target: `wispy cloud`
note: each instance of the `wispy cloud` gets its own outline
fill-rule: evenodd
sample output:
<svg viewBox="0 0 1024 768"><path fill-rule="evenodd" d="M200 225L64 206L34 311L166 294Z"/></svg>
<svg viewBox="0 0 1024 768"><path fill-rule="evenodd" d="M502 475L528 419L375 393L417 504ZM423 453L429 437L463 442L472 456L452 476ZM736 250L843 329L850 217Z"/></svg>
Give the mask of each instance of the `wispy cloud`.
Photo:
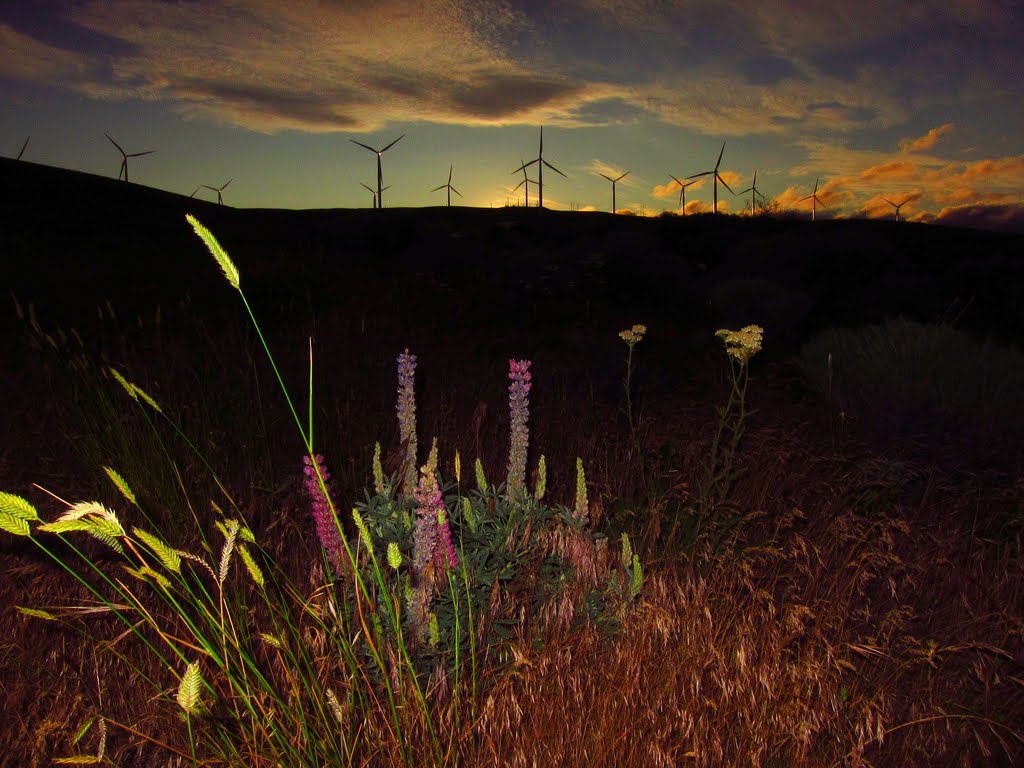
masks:
<svg viewBox="0 0 1024 768"><path fill-rule="evenodd" d="M914 152L928 150L932 149L942 136L952 132L956 126L952 123L947 123L931 129L923 135L915 138L906 138L900 141L900 149L906 152Z"/></svg>

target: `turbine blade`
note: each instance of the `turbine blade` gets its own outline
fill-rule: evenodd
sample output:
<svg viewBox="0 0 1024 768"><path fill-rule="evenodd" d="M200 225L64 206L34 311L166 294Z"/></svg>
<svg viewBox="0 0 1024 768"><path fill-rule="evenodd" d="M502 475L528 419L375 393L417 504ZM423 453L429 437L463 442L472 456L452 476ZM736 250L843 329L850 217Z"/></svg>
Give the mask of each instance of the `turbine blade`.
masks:
<svg viewBox="0 0 1024 768"><path fill-rule="evenodd" d="M126 155L124 151L118 143L106 133L103 133L113 145L124 155Z"/></svg>
<svg viewBox="0 0 1024 768"><path fill-rule="evenodd" d="M435 188L431 190L431 192L440 190L445 189L446 185L439 185L441 186Z"/></svg>
<svg viewBox="0 0 1024 768"><path fill-rule="evenodd" d="M405 134L403 134L379 151L382 153L388 150L404 137Z"/></svg>
<svg viewBox="0 0 1024 768"><path fill-rule="evenodd" d="M726 142L723 142L723 145L718 158L718 161L716 162L715 171L717 171L722 159Z"/></svg>
<svg viewBox="0 0 1024 768"><path fill-rule="evenodd" d="M22 147L17 156L16 160L21 160L22 157L28 145L29 141L31 137L29 135L26 139Z"/></svg>
<svg viewBox="0 0 1024 768"><path fill-rule="evenodd" d="M127 157L138 157L154 153L156 150L151 150L147 151L128 154Z"/></svg>
<svg viewBox="0 0 1024 768"><path fill-rule="evenodd" d="M525 173L525 169L530 166L540 161L540 158L531 161L527 163L525 163L520 167L511 172L512 174L522 171Z"/></svg>
<svg viewBox="0 0 1024 768"><path fill-rule="evenodd" d="M615 181L621 180L622 179L630 173L630 171L627 171L618 177Z"/></svg>
<svg viewBox="0 0 1024 768"><path fill-rule="evenodd" d="M608 176L602 173L598 172L598 174L609 181L613 182L617 180L614 180Z"/></svg>
<svg viewBox="0 0 1024 768"><path fill-rule="evenodd" d="M461 197L462 197L461 193L456 189L453 187L451 187L451 191L455 192L455 193Z"/></svg>
<svg viewBox="0 0 1024 768"><path fill-rule="evenodd" d="M361 186L375 194L376 194L376 190L375 190L369 186L364 183L360 182Z"/></svg>
<svg viewBox="0 0 1024 768"><path fill-rule="evenodd" d="M565 174L556 168L545 160L542 160L543 164L561 175L567 178L566 174Z"/></svg>
<svg viewBox="0 0 1024 768"><path fill-rule="evenodd" d="M710 175L715 173L715 171L708 171L685 177L687 180L696 179L703 176Z"/></svg>
<svg viewBox="0 0 1024 768"><path fill-rule="evenodd" d="M233 180L233 178L232 178L220 188L221 191L225 189Z"/></svg>
<svg viewBox="0 0 1024 768"><path fill-rule="evenodd" d="M669 174L672 179L681 187L683 187L684 186L682 182L672 174Z"/></svg>
<svg viewBox="0 0 1024 768"><path fill-rule="evenodd" d="M360 146L365 148L371 152L378 153L378 151L374 148L353 139L350 139L350 141Z"/></svg>
<svg viewBox="0 0 1024 768"><path fill-rule="evenodd" d="M450 166L450 169L448 181L449 185L452 179L453 170L453 166L451 164Z"/></svg>
<svg viewBox="0 0 1024 768"><path fill-rule="evenodd" d="M715 176L716 176L717 180L719 181L735 196L736 193L731 190L731 189L721 176L716 172Z"/></svg>

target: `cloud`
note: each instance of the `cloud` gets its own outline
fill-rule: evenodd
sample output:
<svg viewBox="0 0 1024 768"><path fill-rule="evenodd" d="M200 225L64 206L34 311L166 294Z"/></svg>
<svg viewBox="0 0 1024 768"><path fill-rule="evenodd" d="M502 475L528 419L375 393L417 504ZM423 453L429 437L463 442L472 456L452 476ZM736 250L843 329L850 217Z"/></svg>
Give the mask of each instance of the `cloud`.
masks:
<svg viewBox="0 0 1024 768"><path fill-rule="evenodd" d="M75 82L82 78L99 73L99 64L93 57L66 50L44 43L18 31L8 24L0 22L0 50L3 54L0 58L0 77L40 84L64 81Z"/></svg>
<svg viewBox="0 0 1024 768"><path fill-rule="evenodd" d="M946 123L946 124L933 128L923 135L916 138L906 138L900 141L899 145L901 150L905 152L918 152L932 149L942 136L952 132L955 127L954 123Z"/></svg>
<svg viewBox="0 0 1024 768"><path fill-rule="evenodd" d="M867 168L859 174L859 179L872 182L881 181L907 181L916 177L920 172L916 164L905 161L892 161Z"/></svg>
<svg viewBox="0 0 1024 768"><path fill-rule="evenodd" d="M954 226L966 227L1024 233L1024 206L1009 204L986 204L984 205L968 205L947 207L942 209L933 219L936 223Z"/></svg>

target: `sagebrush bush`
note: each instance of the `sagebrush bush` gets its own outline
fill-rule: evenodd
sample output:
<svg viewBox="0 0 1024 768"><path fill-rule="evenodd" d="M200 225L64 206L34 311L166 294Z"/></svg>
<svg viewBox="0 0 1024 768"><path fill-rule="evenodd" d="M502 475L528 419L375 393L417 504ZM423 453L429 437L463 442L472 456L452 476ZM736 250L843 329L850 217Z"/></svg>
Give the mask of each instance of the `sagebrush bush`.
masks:
<svg viewBox="0 0 1024 768"><path fill-rule="evenodd" d="M1024 389L1024 356L1018 350L980 341L948 325L926 324L898 317L877 325L824 330L804 346L797 359L808 384L832 399L830 404L866 436L891 440L934 438L946 434L958 437L1012 435L1024 428L1024 403L1019 396Z"/></svg>

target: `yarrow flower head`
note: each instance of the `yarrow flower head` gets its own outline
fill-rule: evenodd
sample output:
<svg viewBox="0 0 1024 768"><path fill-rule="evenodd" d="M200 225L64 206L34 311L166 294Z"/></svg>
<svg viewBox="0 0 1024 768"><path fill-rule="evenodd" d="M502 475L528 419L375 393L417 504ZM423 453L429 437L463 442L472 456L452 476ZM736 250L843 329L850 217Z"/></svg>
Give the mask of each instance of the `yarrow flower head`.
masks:
<svg viewBox="0 0 1024 768"><path fill-rule="evenodd" d="M510 418L510 447L507 484L508 499L515 499L525 491L527 451L529 440L528 420L529 416L529 393L532 386L531 382L532 376L530 372L531 361L527 360L518 361L509 359L509 372L508 376L511 381L509 388Z"/></svg>
<svg viewBox="0 0 1024 768"><path fill-rule="evenodd" d="M647 331L646 326L641 324L634 324L631 329L621 331L618 336L630 347L641 341Z"/></svg>
<svg viewBox="0 0 1024 768"><path fill-rule="evenodd" d="M335 566L339 566L341 562L342 545L341 538L328 495L324 493L325 488L329 493L331 477L324 464L324 456L315 455L315 466L308 455L303 456L304 466L305 486L310 499L310 505L318 536L331 561ZM323 488L317 475L317 468L323 480Z"/></svg>
<svg viewBox="0 0 1024 768"><path fill-rule="evenodd" d="M746 364L754 355L762 349L763 329L756 325L748 325L738 331L723 329L718 330L715 335L723 340L726 346L726 351L729 356L737 361L742 365Z"/></svg>
<svg viewBox="0 0 1024 768"><path fill-rule="evenodd" d="M416 485L416 462L417 448L414 379L417 358L406 350L397 357L398 367L398 394L397 411L399 426L400 440L405 446L405 488L407 492Z"/></svg>

